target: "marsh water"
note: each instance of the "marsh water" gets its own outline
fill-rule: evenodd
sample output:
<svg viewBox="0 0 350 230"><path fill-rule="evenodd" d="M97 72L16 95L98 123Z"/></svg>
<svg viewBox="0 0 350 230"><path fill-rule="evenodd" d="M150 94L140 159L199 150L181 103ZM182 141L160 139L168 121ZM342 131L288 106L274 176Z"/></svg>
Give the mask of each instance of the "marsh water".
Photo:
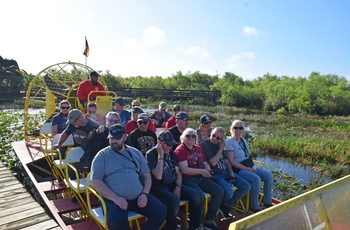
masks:
<svg viewBox="0 0 350 230"><path fill-rule="evenodd" d="M291 160L279 157L277 157L270 155L260 155L256 157L256 160L263 162L267 167L270 170L276 170L289 175L295 178L295 180L300 180L300 184L307 184L311 181L318 178L323 177L321 178L327 182L333 181L332 180L332 179L328 177L323 176L319 173L313 170L312 166L308 165L303 165L299 163L293 162Z"/></svg>

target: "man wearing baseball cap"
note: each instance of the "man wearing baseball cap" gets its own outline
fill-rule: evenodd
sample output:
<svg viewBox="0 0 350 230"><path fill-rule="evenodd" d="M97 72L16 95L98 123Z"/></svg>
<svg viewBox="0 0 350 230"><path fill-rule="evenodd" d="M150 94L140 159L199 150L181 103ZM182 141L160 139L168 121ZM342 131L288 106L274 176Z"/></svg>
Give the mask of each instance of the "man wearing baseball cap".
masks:
<svg viewBox="0 0 350 230"><path fill-rule="evenodd" d="M175 117L176 119L176 125L169 129L173 136L175 141L179 144L175 145L174 145L172 149L175 150L178 145L180 144L180 137L183 132L188 126L189 117L186 112L181 111L177 113Z"/></svg>
<svg viewBox="0 0 350 230"><path fill-rule="evenodd" d="M180 199L187 200L189 201L190 219L190 224L189 222L190 229L198 228L200 224L201 212L202 209L198 197L202 196L197 190L182 184L182 175L179 168L172 146L177 144L170 132L165 130L160 132L158 135L158 144L147 152L146 156L149 167L151 169L152 181L151 194L152 194L166 205L167 209L166 222L166 230L173 230L177 229L176 219L179 208Z"/></svg>
<svg viewBox="0 0 350 230"><path fill-rule="evenodd" d="M122 97L118 97L115 101L115 108L112 109L112 111L114 111L118 113L120 117L120 124L125 127L125 126L127 123L131 118L131 117L130 113L126 110L124 110L125 102L123 98Z"/></svg>
<svg viewBox="0 0 350 230"><path fill-rule="evenodd" d="M148 150L155 146L157 142L157 138L155 133L149 129L148 128L148 123L151 122L148 115L144 113L138 115L137 124L137 129L136 129L130 133L130 139L133 147L137 148L139 150L145 155Z"/></svg>
<svg viewBox="0 0 350 230"><path fill-rule="evenodd" d="M84 81L78 86L77 95L80 101L84 108L86 108L86 104L88 100L89 93L92 91L98 91L100 92L95 92L90 94L90 100L93 101L95 100L97 96L101 95L102 96L106 96L106 94L104 86L100 83L98 81L99 76L98 72L94 71L93 70L90 74L90 79Z"/></svg>
<svg viewBox="0 0 350 230"><path fill-rule="evenodd" d="M66 123L68 125L66 129L61 134L57 144L53 147L57 148L61 146L66 140L68 136L72 134L74 141L74 145L75 147L80 146L83 141L85 140L91 130L99 128L99 124L95 121L89 118L85 117L83 113L78 109L73 109L69 112L68 117L68 119ZM64 157L64 153L60 153L63 155Z"/></svg>
<svg viewBox="0 0 350 230"><path fill-rule="evenodd" d="M115 124L110 127L108 136L109 142L109 146L99 151L92 162L91 175L91 184L104 199L108 210L107 221L109 229L129 229L128 216L128 210L139 213L147 217L147 221L142 229L160 229L165 218L166 212L165 206L151 194L149 194L152 185L152 181L149 168L143 154L138 150L125 144L127 137L125 128L119 124Z"/></svg>

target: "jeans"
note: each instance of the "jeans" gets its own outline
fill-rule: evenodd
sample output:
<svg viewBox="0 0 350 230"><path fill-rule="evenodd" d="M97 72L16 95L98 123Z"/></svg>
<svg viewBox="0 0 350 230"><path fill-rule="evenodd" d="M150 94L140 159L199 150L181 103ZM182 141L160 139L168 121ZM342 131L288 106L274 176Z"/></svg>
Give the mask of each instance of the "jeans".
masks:
<svg viewBox="0 0 350 230"><path fill-rule="evenodd" d="M159 229L162 225L165 218L166 212L166 207L157 199L153 195L149 194L148 199L147 205L142 208L138 207L137 202L138 199L132 200L127 200L128 204L128 210L134 211L147 217L148 219L144 225L142 229L147 230ZM110 230L128 230L130 229L128 221L128 211L122 209L112 201L104 198L107 208L107 220L108 226Z"/></svg>
<svg viewBox="0 0 350 230"><path fill-rule="evenodd" d="M179 205L180 201L178 197L173 194L176 184L168 185L160 184L158 185L152 185L151 193L163 203L167 207L166 224L166 230L176 229L177 226L176 219L179 209ZM182 185L181 190L181 199L189 201L189 214L190 218L189 227L192 229L198 228L203 218L203 203L200 202L200 198L201 194L195 189L185 185Z"/></svg>
<svg viewBox="0 0 350 230"><path fill-rule="evenodd" d="M227 182L226 180L229 176L227 172L225 173L215 173L212 179L212 180L218 184L222 187L224 191L223 204L229 208L233 206L250 191L251 187L249 183L244 179L240 176L236 174L235 177L236 177L232 187L231 183ZM233 186L238 187L236 191L233 191Z"/></svg>
<svg viewBox="0 0 350 230"><path fill-rule="evenodd" d="M257 173L255 174L246 170L240 170L238 174L240 176L244 179L248 181L250 183L251 187L250 195L251 209L259 209L259 201L258 201L260 190L260 185L262 180L264 183L263 191L264 193L264 199L263 203L266 204L271 204L272 202L272 188L273 182L272 173L269 171L263 169L257 168Z"/></svg>
<svg viewBox="0 0 350 230"><path fill-rule="evenodd" d="M216 216L216 214L221 204L224 193L223 189L220 186L210 179L199 176L194 176L190 177L187 177L183 178L183 184L184 184L193 188L200 192L200 197L201 201L204 205L204 192L208 193L212 196L211 197L208 207L208 211L205 218L207 220L215 220Z"/></svg>

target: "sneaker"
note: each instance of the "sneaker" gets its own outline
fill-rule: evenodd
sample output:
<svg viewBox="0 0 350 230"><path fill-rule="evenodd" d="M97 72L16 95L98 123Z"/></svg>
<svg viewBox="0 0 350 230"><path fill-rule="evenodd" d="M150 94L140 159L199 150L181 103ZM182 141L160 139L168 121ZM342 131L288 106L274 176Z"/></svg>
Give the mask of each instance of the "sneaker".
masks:
<svg viewBox="0 0 350 230"><path fill-rule="evenodd" d="M220 229L216 224L214 220L206 220L204 223L204 229L207 230L220 230Z"/></svg>
<svg viewBox="0 0 350 230"><path fill-rule="evenodd" d="M233 218L233 217L230 213L230 208L226 207L228 206L222 205L221 205L219 210L218 211L219 213L222 217L222 219L220 219L221 221L224 220L228 220Z"/></svg>
<svg viewBox="0 0 350 230"><path fill-rule="evenodd" d="M252 214L254 214L261 211L261 209L251 209L250 212Z"/></svg>
<svg viewBox="0 0 350 230"><path fill-rule="evenodd" d="M264 208L268 208L274 206L271 204L264 204L263 206Z"/></svg>

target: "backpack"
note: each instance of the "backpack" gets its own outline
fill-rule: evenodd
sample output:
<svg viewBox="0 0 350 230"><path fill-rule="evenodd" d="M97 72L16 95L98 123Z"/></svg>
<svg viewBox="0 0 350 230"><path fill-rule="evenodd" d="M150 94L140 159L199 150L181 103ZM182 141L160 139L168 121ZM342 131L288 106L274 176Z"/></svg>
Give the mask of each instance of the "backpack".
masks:
<svg viewBox="0 0 350 230"><path fill-rule="evenodd" d="M84 151L84 153L80 160L79 168L80 172L90 172L92 162L96 154L102 149L108 146L108 140L106 134L106 130L102 133L97 133L96 128L89 133L87 138L82 142L81 146ZM107 128L107 132L108 134L108 130Z"/></svg>

